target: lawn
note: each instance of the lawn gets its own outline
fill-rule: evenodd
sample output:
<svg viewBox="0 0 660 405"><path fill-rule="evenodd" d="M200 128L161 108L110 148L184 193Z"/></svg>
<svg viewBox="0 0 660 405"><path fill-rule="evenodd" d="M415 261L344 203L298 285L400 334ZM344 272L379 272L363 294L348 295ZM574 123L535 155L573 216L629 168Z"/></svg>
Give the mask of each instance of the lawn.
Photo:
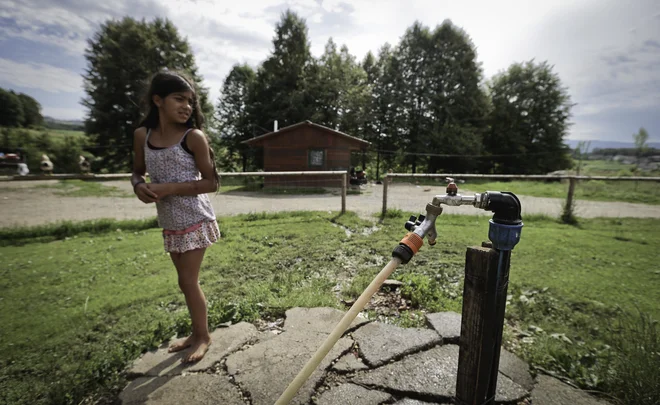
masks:
<svg viewBox="0 0 660 405"><path fill-rule="evenodd" d="M645 172L636 170L636 164L628 164L612 160L586 160L582 162L581 175L592 176L660 176L660 172L656 171Z"/></svg>
<svg viewBox="0 0 660 405"><path fill-rule="evenodd" d="M0 281L0 403L23 404L77 404L86 399L113 398L126 382L122 372L129 361L177 333L187 333L190 327L183 296L179 293L174 268L162 248L162 236L150 221L101 221L66 225L64 231L54 226L0 231L2 274ZM526 217L521 242L513 252L505 334L506 346L539 367L569 378L584 387L603 390L624 397L611 375L613 358L633 359L633 355L618 346L612 329L619 321L633 319L638 309L657 320L660 316L660 273L659 269L660 219L580 220L580 227L566 226L544 217ZM284 214L253 214L219 219L224 239L207 252L200 281L208 299L211 328L223 322L277 317L293 306L333 306L347 310L342 301L356 297L389 260L391 252L406 231L403 227L408 213L393 212L378 226L349 213L296 212ZM391 276L404 282L403 292L414 308L388 320L403 326L420 326L423 311L461 310L465 248L487 239L488 222L483 217L442 216L437 225L440 236L436 247L425 246L409 264L402 266ZM642 358L634 357L643 388L655 389L642 381L657 381L658 373L653 353ZM658 354L657 339L644 347ZM42 242L24 244L32 234ZM344 291L333 291L338 283Z"/></svg>
<svg viewBox="0 0 660 405"><path fill-rule="evenodd" d="M578 181L575 190L575 200L608 201L617 201L660 205L660 182L649 182L587 180L589 181ZM510 181L491 181L469 180L461 188L479 192L488 190L511 191L518 195L523 195L539 197L566 198L568 190L568 182Z"/></svg>
<svg viewBox="0 0 660 405"><path fill-rule="evenodd" d="M70 136L74 138L83 139L88 138L83 131L66 130L60 129L47 129L43 131L34 131L35 135L39 133L46 132L52 137L63 143L63 139L67 136Z"/></svg>
<svg viewBox="0 0 660 405"><path fill-rule="evenodd" d="M68 136L81 141L86 141L87 137L83 131L44 128L40 129L14 128L3 128L3 130L9 131L9 136L21 136L21 134L27 134L28 137L36 139L42 136L42 134L47 134L50 139L56 144L63 144L66 137Z"/></svg>
<svg viewBox="0 0 660 405"><path fill-rule="evenodd" d="M585 180L577 182L575 190L575 198L579 203L579 200L604 201L615 201L648 204L660 205L660 182L646 181L618 181ZM496 181L490 180L467 179L465 183L458 183L460 193L491 191L510 191L518 195L538 197L558 198L566 199L568 190L568 181L556 182L550 182L526 180ZM421 185L432 185L437 186L445 183L427 178L397 178L396 183L413 183Z"/></svg>
<svg viewBox="0 0 660 405"><path fill-rule="evenodd" d="M587 180L578 182L575 191L575 200L608 201L616 201L660 205L660 182L638 181L616 181ZM464 192L480 192L488 190L510 191L520 195L566 199L568 190L568 181L554 182L519 180L489 180L467 179L466 182L457 184ZM635 165L607 160L592 160L583 162L581 176L607 176L618 177L643 176L660 177L660 172L634 172ZM435 185L444 184L441 179L423 178L394 178L394 182L411 183L423 185Z"/></svg>
<svg viewBox="0 0 660 405"><path fill-rule="evenodd" d="M43 184L36 187L40 188L55 189L55 195L71 197L126 197L135 198L135 194L126 192L114 186L104 185L102 182L96 181L75 180L60 180L56 183L50 184Z"/></svg>

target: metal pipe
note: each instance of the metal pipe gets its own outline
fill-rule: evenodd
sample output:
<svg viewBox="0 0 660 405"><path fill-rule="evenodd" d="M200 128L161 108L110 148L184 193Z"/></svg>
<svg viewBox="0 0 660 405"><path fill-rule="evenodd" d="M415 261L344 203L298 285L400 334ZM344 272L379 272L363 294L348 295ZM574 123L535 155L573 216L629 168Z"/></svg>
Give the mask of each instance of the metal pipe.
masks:
<svg viewBox="0 0 660 405"><path fill-rule="evenodd" d="M471 196L458 194L452 195L445 194L443 195L436 195L433 199L432 205L437 205L444 204L449 206L472 205L474 206L478 198L479 194L476 194Z"/></svg>

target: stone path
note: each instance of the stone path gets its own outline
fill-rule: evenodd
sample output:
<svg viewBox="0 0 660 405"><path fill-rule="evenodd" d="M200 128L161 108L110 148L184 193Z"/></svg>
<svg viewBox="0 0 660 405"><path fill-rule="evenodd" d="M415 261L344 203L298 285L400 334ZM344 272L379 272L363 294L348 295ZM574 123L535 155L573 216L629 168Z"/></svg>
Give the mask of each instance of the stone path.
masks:
<svg viewBox="0 0 660 405"><path fill-rule="evenodd" d="M213 331L213 343L204 359L195 365L184 366L179 362L185 353L167 354L166 344L156 351L148 352L135 361L129 372L130 382L120 394L121 403L127 405L140 404L177 405L181 404L272 405L323 342L345 313L332 308L294 308L288 310L282 326L261 332L252 324L243 322ZM292 400L291 404L340 405L368 405L391 404L404 405L449 404L454 400L459 349L456 344L460 333L460 315L455 313L427 314L428 327L412 329L357 318ZM528 365L511 353L502 350L496 402L500 403L546 405L601 405L607 404L548 376L531 377Z"/></svg>

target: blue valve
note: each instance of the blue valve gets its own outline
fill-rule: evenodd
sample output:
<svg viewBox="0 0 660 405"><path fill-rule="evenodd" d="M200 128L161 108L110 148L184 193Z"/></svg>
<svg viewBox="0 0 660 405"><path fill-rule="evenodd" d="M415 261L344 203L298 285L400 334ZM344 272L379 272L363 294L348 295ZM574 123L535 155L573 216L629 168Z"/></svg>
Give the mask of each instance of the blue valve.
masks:
<svg viewBox="0 0 660 405"><path fill-rule="evenodd" d="M511 251L520 240L521 230L524 224L522 223L514 225L500 224L490 219L489 222L489 230L488 235L489 239L492 243L494 248L498 250Z"/></svg>

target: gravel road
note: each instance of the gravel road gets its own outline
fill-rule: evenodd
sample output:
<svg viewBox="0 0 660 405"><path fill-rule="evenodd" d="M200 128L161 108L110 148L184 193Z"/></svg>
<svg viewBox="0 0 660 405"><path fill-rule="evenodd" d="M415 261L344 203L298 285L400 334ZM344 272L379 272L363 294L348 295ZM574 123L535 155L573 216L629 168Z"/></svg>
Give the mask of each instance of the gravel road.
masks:
<svg viewBox="0 0 660 405"><path fill-rule="evenodd" d="M102 218L133 219L153 217L156 213L154 204L144 204L136 198L108 197L62 197L55 194L57 190L36 187L45 184L53 184L53 181L25 181L21 182L0 182L0 227L37 225L65 220L81 220ZM230 192L210 196L218 216L267 211L315 210L341 210L341 198L338 194L286 196L247 192ZM619 202L602 202L577 200L577 215L581 217L627 217L660 218L660 205L650 205ZM444 187L429 187L397 184L388 189L388 208L397 208L407 212L420 214L435 194L444 194ZM356 212L362 216L370 216L381 211L382 203L382 185L368 185L360 195L347 195L347 210ZM523 219L525 214L544 214L557 216L561 213L562 199L519 196L523 209ZM464 205L463 207L445 207L444 214L470 214L493 215ZM128 181L112 181L102 183L107 186L114 186L132 194L132 189ZM461 190L462 194L468 194L467 190Z"/></svg>

